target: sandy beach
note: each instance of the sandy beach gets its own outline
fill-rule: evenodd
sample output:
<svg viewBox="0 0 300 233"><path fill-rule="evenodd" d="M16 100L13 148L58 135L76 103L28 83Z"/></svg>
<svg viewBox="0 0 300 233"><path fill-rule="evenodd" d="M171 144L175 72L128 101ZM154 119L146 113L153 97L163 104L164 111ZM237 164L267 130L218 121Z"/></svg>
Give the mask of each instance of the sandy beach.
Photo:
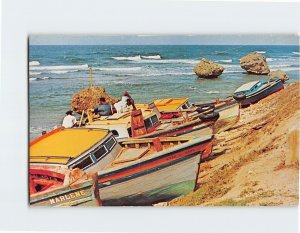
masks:
<svg viewBox="0 0 300 233"><path fill-rule="evenodd" d="M299 128L300 116L299 82L288 84L284 90L274 94L247 108L241 110L241 114L239 122L230 130L215 135L213 157L208 161L202 162L200 166L201 171L198 178L198 186L196 191L188 195L177 198L169 202L156 204L159 206L262 206L293 206L298 205L298 190L299 168L298 163L290 163L288 141L288 135L292 128Z"/></svg>

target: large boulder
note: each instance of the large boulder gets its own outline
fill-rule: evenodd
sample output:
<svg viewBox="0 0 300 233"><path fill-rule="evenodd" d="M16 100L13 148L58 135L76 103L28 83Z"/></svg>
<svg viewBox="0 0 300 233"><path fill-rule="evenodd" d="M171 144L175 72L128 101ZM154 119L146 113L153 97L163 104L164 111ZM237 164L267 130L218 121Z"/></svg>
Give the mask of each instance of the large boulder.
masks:
<svg viewBox="0 0 300 233"><path fill-rule="evenodd" d="M211 61L209 61L204 58L202 58L200 62L193 68L193 70L199 78L216 78L220 75L221 75L224 70L224 67L218 64Z"/></svg>
<svg viewBox="0 0 300 233"><path fill-rule="evenodd" d="M81 90L72 97L71 108L72 106L73 111L80 112L84 111L82 110L92 109L99 105L99 98L104 97L108 103L114 103L119 100L118 99L111 96L105 92L105 88L101 86L94 86L94 87L83 89Z"/></svg>
<svg viewBox="0 0 300 233"><path fill-rule="evenodd" d="M290 79L289 78L288 76L284 71L280 70L275 70L277 71L272 71L268 74L269 78L269 79L273 80L271 79L279 79L283 81L281 82L284 82Z"/></svg>
<svg viewBox="0 0 300 233"><path fill-rule="evenodd" d="M263 75L267 75L270 71L269 67L266 61L266 58L260 54L256 52L253 52L245 56L240 59L240 66L249 73L252 74Z"/></svg>

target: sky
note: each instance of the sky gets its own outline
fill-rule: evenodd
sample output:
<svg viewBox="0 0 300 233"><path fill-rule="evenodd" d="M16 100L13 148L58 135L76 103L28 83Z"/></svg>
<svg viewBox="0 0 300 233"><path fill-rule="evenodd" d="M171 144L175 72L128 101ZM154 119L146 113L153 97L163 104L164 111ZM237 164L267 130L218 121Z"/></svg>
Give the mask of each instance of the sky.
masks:
<svg viewBox="0 0 300 233"><path fill-rule="evenodd" d="M53 35L55 34L47 35L29 35L29 45L211 45L282 45L299 45L299 35L282 35L278 34L266 35L268 34L262 35L253 34L245 35L236 34L224 35L192 35L148 35L150 34L142 35Z"/></svg>

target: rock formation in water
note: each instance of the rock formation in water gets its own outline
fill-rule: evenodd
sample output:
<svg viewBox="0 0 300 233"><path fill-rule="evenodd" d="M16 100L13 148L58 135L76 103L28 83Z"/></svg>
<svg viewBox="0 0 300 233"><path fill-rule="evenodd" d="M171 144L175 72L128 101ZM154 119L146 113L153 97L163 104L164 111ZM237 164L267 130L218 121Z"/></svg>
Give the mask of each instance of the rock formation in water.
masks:
<svg viewBox="0 0 300 233"><path fill-rule="evenodd" d="M275 70L277 71L272 71L268 74L269 78L269 79L273 80L271 79L279 79L283 81L284 82L290 79L289 78L288 76L284 71L280 70Z"/></svg>
<svg viewBox="0 0 300 233"><path fill-rule="evenodd" d="M224 70L224 67L218 64L211 61L209 61L204 58L202 58L200 62L195 66L193 70L199 78L205 78L209 79L212 78L216 78L220 75L221 75Z"/></svg>
<svg viewBox="0 0 300 233"><path fill-rule="evenodd" d="M71 108L72 106L73 111L80 112L84 110L91 109L95 108L99 103L99 98L103 97L105 98L107 102L113 103L117 101L117 98L115 98L111 96L105 92L105 88L101 86L94 86L94 87L83 89L77 93L72 97Z"/></svg>
<svg viewBox="0 0 300 233"><path fill-rule="evenodd" d="M252 74L263 75L267 75L270 71L269 67L266 61L266 58L260 54L256 52L253 52L245 56L240 59L240 64L241 68L245 70L249 73Z"/></svg>

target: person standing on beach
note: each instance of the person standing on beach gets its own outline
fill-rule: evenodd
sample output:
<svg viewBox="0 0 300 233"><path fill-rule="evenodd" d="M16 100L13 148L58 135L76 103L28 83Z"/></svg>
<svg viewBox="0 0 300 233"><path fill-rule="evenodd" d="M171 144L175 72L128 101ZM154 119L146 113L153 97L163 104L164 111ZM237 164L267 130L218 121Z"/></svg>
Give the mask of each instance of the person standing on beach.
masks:
<svg viewBox="0 0 300 233"><path fill-rule="evenodd" d="M66 115L63 120L62 125L62 126L66 128L70 128L74 127L77 123L77 121L75 117L76 116L71 115L74 113L72 112L74 111L70 110L66 112Z"/></svg>
<svg viewBox="0 0 300 233"><path fill-rule="evenodd" d="M94 113L99 115L102 116L107 116L112 115L112 106L108 103L107 103L105 98L103 97L102 96L99 100L99 106L96 107L93 111Z"/></svg>

